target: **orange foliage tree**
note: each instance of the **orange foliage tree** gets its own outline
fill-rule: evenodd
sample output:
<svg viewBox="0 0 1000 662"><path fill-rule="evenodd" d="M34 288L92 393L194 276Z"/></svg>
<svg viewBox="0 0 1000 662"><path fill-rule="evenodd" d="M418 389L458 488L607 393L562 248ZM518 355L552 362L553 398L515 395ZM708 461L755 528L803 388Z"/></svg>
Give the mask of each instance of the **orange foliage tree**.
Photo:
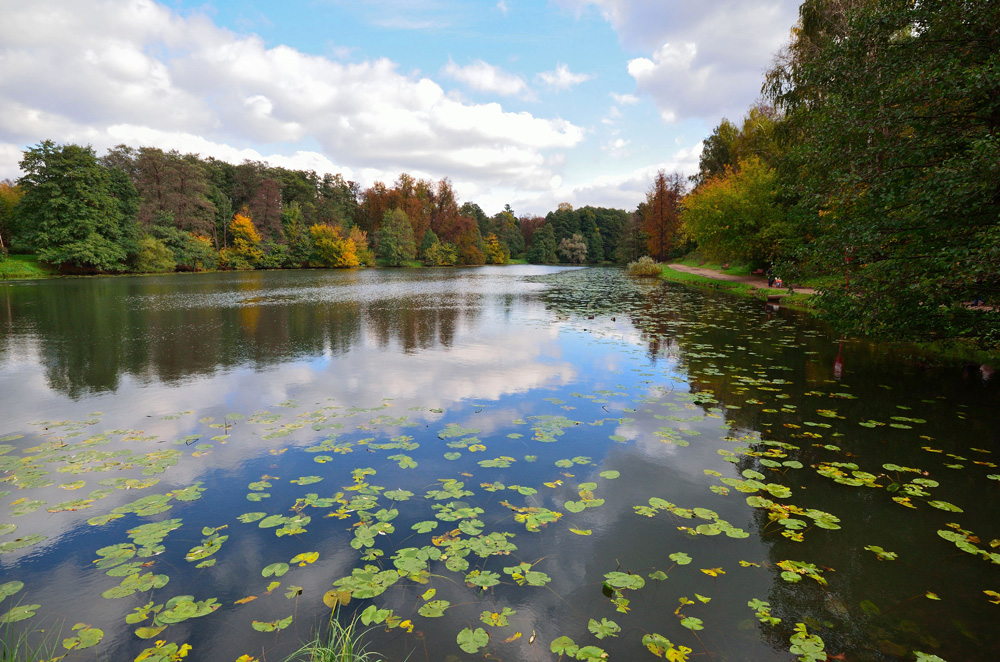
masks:
<svg viewBox="0 0 1000 662"><path fill-rule="evenodd" d="M685 191L685 178L677 172L668 176L661 170L657 175L647 195L645 211L643 218L644 229L648 236L648 247L650 255L659 261L665 261L674 247L681 224L680 219L680 203Z"/></svg>

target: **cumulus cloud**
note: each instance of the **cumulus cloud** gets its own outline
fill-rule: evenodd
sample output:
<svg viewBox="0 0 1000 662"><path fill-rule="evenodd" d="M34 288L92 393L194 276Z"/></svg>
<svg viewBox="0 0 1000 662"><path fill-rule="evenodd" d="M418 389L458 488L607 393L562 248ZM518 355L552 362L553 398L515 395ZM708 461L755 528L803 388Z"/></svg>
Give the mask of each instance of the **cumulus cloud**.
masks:
<svg viewBox="0 0 1000 662"><path fill-rule="evenodd" d="M556 90L565 90L584 82L593 78L591 74L574 73L570 71L568 65L563 63L559 63L554 71L540 72L536 77L536 79L551 89Z"/></svg>
<svg viewBox="0 0 1000 662"><path fill-rule="evenodd" d="M419 171L493 187L536 187L558 174L546 163L550 152L572 148L584 139L584 130L568 121L505 111L498 103L470 104L446 94L439 84L429 78L400 72L397 64L386 58L347 63L283 46L269 47L256 35L238 35L220 28L203 15L181 16L152 0L134 0L125 4L108 0L82 0L69 4L55 0L40 0L10 8L0 26L0 142L0 177L13 177L9 145L23 147L45 139L92 144L98 151L122 142L190 151L230 160L263 158L274 164L339 172ZM526 89L524 81L495 70L492 85Z"/></svg>
<svg viewBox="0 0 1000 662"><path fill-rule="evenodd" d="M772 56L788 38L790 30L797 19L798 0L763 0L751 3L734 0L707 0L698 3L664 2L660 0L557 0L559 4L580 10L590 7L597 8L616 31L622 43L647 54L629 61L628 70L636 81L638 91L654 100L666 122L688 117L702 117L714 123L723 116L739 117L759 94L763 73L769 65Z"/></svg>
<svg viewBox="0 0 1000 662"><path fill-rule="evenodd" d="M459 66L454 61L450 60L443 70L444 75L459 81L475 90L509 96L522 94L527 91L527 85L521 77L505 72L500 68L489 64L482 60L478 60L466 66Z"/></svg>

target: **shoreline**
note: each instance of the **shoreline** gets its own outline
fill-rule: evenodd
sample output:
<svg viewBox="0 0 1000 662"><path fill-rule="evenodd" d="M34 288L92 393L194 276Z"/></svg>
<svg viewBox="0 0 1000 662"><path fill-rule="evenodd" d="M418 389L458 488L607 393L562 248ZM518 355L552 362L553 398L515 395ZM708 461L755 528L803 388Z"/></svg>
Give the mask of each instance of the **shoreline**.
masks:
<svg viewBox="0 0 1000 662"><path fill-rule="evenodd" d="M779 297L777 304L812 314L817 312L810 302L817 290L809 288L790 287L780 288L768 287L766 276L736 276L705 267L694 267L676 263L665 264L658 278L666 281L705 287L730 292L743 297L766 301L771 297Z"/></svg>

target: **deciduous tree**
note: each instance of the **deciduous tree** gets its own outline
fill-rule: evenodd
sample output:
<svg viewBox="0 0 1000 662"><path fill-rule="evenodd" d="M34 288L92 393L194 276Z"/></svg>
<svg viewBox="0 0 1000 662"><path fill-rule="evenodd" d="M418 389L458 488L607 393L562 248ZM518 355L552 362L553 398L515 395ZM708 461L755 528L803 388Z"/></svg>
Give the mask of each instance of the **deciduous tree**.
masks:
<svg viewBox="0 0 1000 662"><path fill-rule="evenodd" d="M127 269L129 259L138 253L138 229L134 217L127 216L127 211L132 205L129 200L121 200L114 195L131 197L136 194L124 174L115 179L108 169L101 166L91 148L70 144L58 146L51 141L45 141L25 151L20 169L26 174L18 181L25 191L19 205L19 215L29 230L40 259L46 262L88 270L123 271Z"/></svg>
<svg viewBox="0 0 1000 662"><path fill-rule="evenodd" d="M389 266L401 266L405 261L413 260L416 256L416 248L412 227L406 213L400 209L385 212L384 218L376 236L376 255Z"/></svg>
<svg viewBox="0 0 1000 662"><path fill-rule="evenodd" d="M855 0L809 0L801 6L801 28L789 50L768 77L768 91L791 116L799 132L794 156L799 159L803 197L799 207L814 218L818 234L805 248L804 258L813 269L843 276L838 286L823 290L821 305L841 329L884 338L918 339L968 337L987 347L1000 347L1000 314L996 310L974 311L964 305L978 295L995 304L1000 294L1000 76L996 73L1000 43L1000 2L939 0L866 2Z"/></svg>
<svg viewBox="0 0 1000 662"><path fill-rule="evenodd" d="M677 234L680 227L680 203L685 191L685 178L677 172L667 176L661 169L647 193L645 212L643 219L645 231L649 237L648 244L649 253L658 261L665 261L675 247L678 238Z"/></svg>
<svg viewBox="0 0 1000 662"><path fill-rule="evenodd" d="M727 166L724 173L711 178L684 199L684 208L681 214L685 233L698 244L699 248L705 255L720 261L750 262L759 266L769 265L774 256L782 252L782 244L791 233L781 209L776 203L776 177L774 171L755 156L739 162L739 168Z"/></svg>

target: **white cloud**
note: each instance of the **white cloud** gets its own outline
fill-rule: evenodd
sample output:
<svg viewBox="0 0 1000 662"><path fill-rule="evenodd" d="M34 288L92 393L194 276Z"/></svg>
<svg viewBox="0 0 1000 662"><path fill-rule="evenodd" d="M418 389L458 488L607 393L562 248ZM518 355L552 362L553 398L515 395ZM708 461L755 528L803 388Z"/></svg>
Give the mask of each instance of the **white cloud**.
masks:
<svg viewBox="0 0 1000 662"><path fill-rule="evenodd" d="M584 82L593 78L594 75L571 72L566 64L560 62L554 71L540 72L535 78L551 89L558 90L565 90Z"/></svg>
<svg viewBox="0 0 1000 662"><path fill-rule="evenodd" d="M621 138L617 138L613 140L610 140L602 145L601 149L616 158L620 158L629 154L629 150L627 148L631 141Z"/></svg>
<svg viewBox="0 0 1000 662"><path fill-rule="evenodd" d="M626 106L635 105L639 103L639 99L637 96L630 94L618 94L611 91L610 96L614 99L616 104Z"/></svg>
<svg viewBox="0 0 1000 662"><path fill-rule="evenodd" d="M541 193L532 198L517 199L512 203L516 209L553 209L561 202L569 202L576 207L586 205L605 206L633 210L645 197L646 192L659 170L664 170L668 173L678 172L686 176L697 173L699 159L702 149L702 142L679 150L668 160L639 167L629 172L619 174L599 176L587 183Z"/></svg>
<svg viewBox="0 0 1000 662"><path fill-rule="evenodd" d="M478 60L466 66L460 66L450 59L448 63L442 70L444 75L459 81L471 88L479 91L499 94L505 96L510 96L522 94L527 91L527 85L523 79L516 75L507 73L497 66L491 65L482 60Z"/></svg>
<svg viewBox="0 0 1000 662"><path fill-rule="evenodd" d="M496 5L497 8L505 17L508 13L509 9L505 1L506 0L499 0Z"/></svg>
<svg viewBox="0 0 1000 662"><path fill-rule="evenodd" d="M699 2L665 2L661 0L556 0L560 4L580 10L595 6L616 31L622 44L650 55L630 60L629 72L636 80L638 92L653 98L666 122L688 117L702 117L713 124L723 116L740 117L759 95L763 76L774 54L788 38L791 29L798 17L799 0L763 0L751 3L737 0L703 0Z"/></svg>
<svg viewBox="0 0 1000 662"><path fill-rule="evenodd" d="M396 63L386 58L347 63L281 46L270 48L256 35L238 35L218 27L204 16L181 17L151 0L134 0L124 5L110 0L81 0L69 4L55 0L40 0L8 9L0 29L0 145L24 147L45 139L92 144L98 152L122 142L195 152L227 160L264 159L275 164L347 173L416 171L476 184L482 188L537 188L558 175L546 161L553 151L572 148L584 139L584 130L568 121L506 111L497 103L468 103L448 94L431 78L401 73ZM526 82L482 61L464 68L450 63L449 72L482 89L511 93L526 93ZM0 177L17 177L16 162L6 147L0 150Z"/></svg>

